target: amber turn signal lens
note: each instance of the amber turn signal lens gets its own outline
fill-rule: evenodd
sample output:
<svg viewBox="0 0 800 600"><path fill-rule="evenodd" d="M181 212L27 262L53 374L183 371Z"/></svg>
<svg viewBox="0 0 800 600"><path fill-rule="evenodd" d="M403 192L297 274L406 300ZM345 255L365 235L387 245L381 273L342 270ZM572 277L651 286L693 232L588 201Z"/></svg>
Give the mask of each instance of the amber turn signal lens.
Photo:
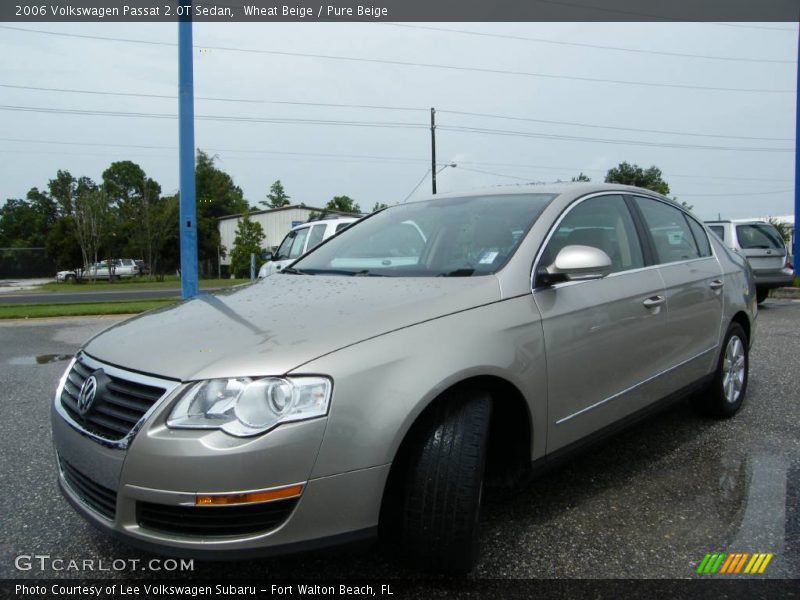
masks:
<svg viewBox="0 0 800 600"><path fill-rule="evenodd" d="M244 504L253 503L266 502L296 497L301 495L304 487L303 485L294 485L270 490L231 494L226 494L200 495L196 496L196 505L206 506Z"/></svg>

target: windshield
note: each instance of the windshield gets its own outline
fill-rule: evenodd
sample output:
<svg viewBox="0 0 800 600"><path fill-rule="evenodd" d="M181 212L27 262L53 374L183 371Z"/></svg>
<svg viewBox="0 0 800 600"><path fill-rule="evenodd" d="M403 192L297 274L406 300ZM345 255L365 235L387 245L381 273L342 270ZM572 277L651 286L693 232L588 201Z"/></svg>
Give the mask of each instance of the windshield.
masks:
<svg viewBox="0 0 800 600"><path fill-rule="evenodd" d="M275 261L291 259L299 257L303 252L304 243L309 232L309 228L305 227L300 229L290 231L283 240L272 260Z"/></svg>
<svg viewBox="0 0 800 600"><path fill-rule="evenodd" d="M766 223L754 223L756 224L739 225L736 227L739 244L742 249L784 249L784 244L779 232L771 225Z"/></svg>
<svg viewBox="0 0 800 600"><path fill-rule="evenodd" d="M442 276L474 276L494 273L506 263L532 224L555 195L551 194L499 195L439 199L390 207L354 225L295 263L288 273L419 277Z"/></svg>

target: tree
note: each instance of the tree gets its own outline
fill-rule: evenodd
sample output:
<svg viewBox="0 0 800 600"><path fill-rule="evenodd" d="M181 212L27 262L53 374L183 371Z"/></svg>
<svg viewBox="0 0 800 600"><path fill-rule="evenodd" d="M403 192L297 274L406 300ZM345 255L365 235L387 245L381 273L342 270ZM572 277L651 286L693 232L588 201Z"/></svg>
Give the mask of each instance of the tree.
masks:
<svg viewBox="0 0 800 600"><path fill-rule="evenodd" d="M103 189L108 196L111 203L116 205L121 219L121 226L113 229L117 236L117 246L124 245L124 240L136 256L142 257L150 269L151 278L157 271L161 251L169 230L177 226L177 204L161 197L161 187L157 182L149 178L140 166L130 161L120 161L112 164L103 174Z"/></svg>
<svg viewBox="0 0 800 600"><path fill-rule="evenodd" d="M261 224L250 220L249 211L244 213L238 223L231 256L231 270L235 277L239 277L246 278L250 276L250 260L251 254L256 254L256 269L258 270L263 262L261 259L261 246L265 236Z"/></svg>
<svg viewBox="0 0 800 600"><path fill-rule="evenodd" d="M329 210L333 210L350 213L360 213L361 211L360 207L353 199L345 195L340 196L335 196L332 200L328 202L325 208Z"/></svg>
<svg viewBox="0 0 800 600"><path fill-rule="evenodd" d="M271 186L265 201L261 201L260 204L273 208L279 208L290 204L290 196L286 193L280 180L276 180Z"/></svg>
<svg viewBox="0 0 800 600"><path fill-rule="evenodd" d="M651 190L664 195L669 194L669 185L663 180L661 170L654 166L645 170L635 164L632 165L626 162L622 162L616 167L608 170L605 179L605 183L616 183L636 186Z"/></svg>
<svg viewBox="0 0 800 600"><path fill-rule="evenodd" d="M215 158L198 149L196 163L196 192L197 206L198 252L201 267L205 274L216 273L217 267L218 255L225 255L226 249L221 246L218 225L218 217L244 213L249 210L249 205L243 196L242 191L233 181L229 175L215 166Z"/></svg>
<svg viewBox="0 0 800 600"><path fill-rule="evenodd" d="M46 254L56 265L59 270L66 269L73 269L82 264L82 251L75 234L75 225L72 216L65 216L57 219L47 233L44 245Z"/></svg>
<svg viewBox="0 0 800 600"><path fill-rule="evenodd" d="M386 204L382 203L376 202L371 211L371 213L377 212L377 211L388 207Z"/></svg>
<svg viewBox="0 0 800 600"><path fill-rule="evenodd" d="M109 201L107 195L96 186L93 187L86 185L74 199L73 204L73 216L77 238L80 246L85 267L98 262L101 241L107 232L110 213Z"/></svg>
<svg viewBox="0 0 800 600"><path fill-rule="evenodd" d="M52 226L56 219L56 205L47 195L34 188L30 189L25 200L19 199L9 199L0 209L0 247L43 247L49 230Z"/></svg>
<svg viewBox="0 0 800 600"><path fill-rule="evenodd" d="M591 180L589 177L582 172L580 172L578 176L572 178L571 182L590 182Z"/></svg>
<svg viewBox="0 0 800 600"><path fill-rule="evenodd" d="M781 221L774 217L768 217L767 221L774 226L779 233L786 244L790 244L791 240L791 231L788 225L783 221Z"/></svg>

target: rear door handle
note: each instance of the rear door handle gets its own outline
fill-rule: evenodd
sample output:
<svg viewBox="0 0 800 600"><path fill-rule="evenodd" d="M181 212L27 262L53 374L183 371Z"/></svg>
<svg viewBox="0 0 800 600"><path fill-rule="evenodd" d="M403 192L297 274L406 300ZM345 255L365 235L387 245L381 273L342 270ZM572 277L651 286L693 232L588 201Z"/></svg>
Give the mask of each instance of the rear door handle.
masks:
<svg viewBox="0 0 800 600"><path fill-rule="evenodd" d="M661 295L657 295L648 298L643 301L643 305L647 308L654 308L664 304L666 298Z"/></svg>
<svg viewBox="0 0 800 600"><path fill-rule="evenodd" d="M717 279L710 282L709 285L713 290L717 290L723 287L724 283L721 279Z"/></svg>

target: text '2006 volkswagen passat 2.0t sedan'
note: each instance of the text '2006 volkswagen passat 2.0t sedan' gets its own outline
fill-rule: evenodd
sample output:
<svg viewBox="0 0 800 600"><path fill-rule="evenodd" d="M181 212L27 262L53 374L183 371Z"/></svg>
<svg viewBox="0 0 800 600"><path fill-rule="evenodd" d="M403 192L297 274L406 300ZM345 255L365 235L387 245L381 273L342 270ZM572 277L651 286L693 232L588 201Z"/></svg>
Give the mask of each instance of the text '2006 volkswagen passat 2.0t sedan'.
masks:
<svg viewBox="0 0 800 600"><path fill-rule="evenodd" d="M62 378L55 399L52 419L60 485L66 497L87 520L135 545L168 554L218 558L285 553L384 535L426 568L463 573L474 565L478 551L478 522L484 482L513 481L574 448L693 390L692 401L707 413L727 418L740 409L747 387L749 349L755 330L756 302L748 266L679 205L650 191L625 186L582 184L445 196L383 209L328 240L276 275L232 291L203 296L114 325L84 345Z"/></svg>

